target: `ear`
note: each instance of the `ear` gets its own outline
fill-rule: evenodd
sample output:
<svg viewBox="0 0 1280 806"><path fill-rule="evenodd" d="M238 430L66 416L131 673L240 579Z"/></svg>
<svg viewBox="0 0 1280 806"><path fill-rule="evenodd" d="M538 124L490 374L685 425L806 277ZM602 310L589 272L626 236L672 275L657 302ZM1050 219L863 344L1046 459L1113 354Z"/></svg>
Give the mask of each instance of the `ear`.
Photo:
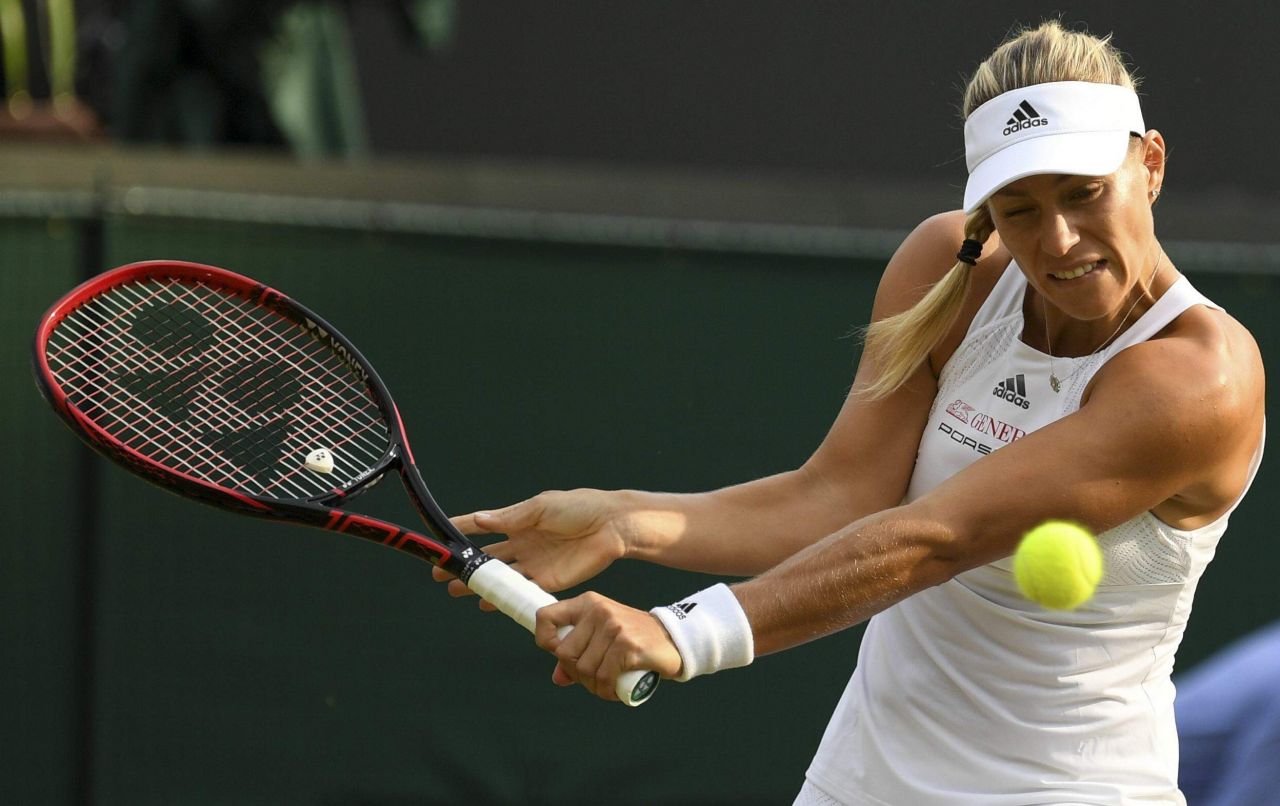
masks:
<svg viewBox="0 0 1280 806"><path fill-rule="evenodd" d="M1160 132L1152 129L1143 136L1142 145L1142 162L1147 174L1147 180L1146 185L1148 196L1153 202L1158 197L1165 178L1166 159L1167 155L1166 145Z"/></svg>

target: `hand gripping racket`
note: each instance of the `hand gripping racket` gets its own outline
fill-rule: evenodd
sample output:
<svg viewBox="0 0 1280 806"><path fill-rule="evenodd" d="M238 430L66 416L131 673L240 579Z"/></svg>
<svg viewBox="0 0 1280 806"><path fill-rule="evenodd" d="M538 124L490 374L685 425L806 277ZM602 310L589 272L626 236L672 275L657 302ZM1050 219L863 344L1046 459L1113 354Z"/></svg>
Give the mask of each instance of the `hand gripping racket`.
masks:
<svg viewBox="0 0 1280 806"><path fill-rule="evenodd" d="M531 632L537 610L556 599L501 561L489 556L454 527L432 497L415 465L397 408L382 381L354 345L321 318L275 289L222 269L186 262L150 261L120 267L93 278L65 295L41 318L34 344L34 373L43 396L74 431L99 452L147 480L182 495L235 512L318 527L382 543L441 566ZM395 469L431 536L344 509L348 501ZM636 706L651 696L660 678L653 671L631 671L619 678L616 694L622 702Z"/></svg>

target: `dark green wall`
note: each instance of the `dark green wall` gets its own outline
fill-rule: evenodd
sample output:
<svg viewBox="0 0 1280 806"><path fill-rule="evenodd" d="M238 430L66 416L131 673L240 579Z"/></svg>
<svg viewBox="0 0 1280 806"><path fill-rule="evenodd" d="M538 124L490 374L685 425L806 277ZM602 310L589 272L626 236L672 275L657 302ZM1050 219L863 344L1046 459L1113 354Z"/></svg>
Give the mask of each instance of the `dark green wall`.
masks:
<svg viewBox="0 0 1280 806"><path fill-rule="evenodd" d="M31 380L29 361L31 337L38 315L72 283L75 276L75 231L66 221L0 221L0 369L6 382L0 398L0 508L10 516L0 541L0 704L6 715L0 722L0 803L67 803L72 796L76 765L78 634L76 537L74 515L66 505L75 495L77 444L42 404Z"/></svg>
<svg viewBox="0 0 1280 806"><path fill-rule="evenodd" d="M102 486L94 624L93 790L99 804L686 803L780 803L792 797L855 657L858 630L714 678L664 686L652 704L630 711L548 683L552 664L514 623L449 599L430 581L429 568L395 553L319 532L253 521L180 501L97 459ZM450 512L502 505L547 488L587 485L699 490L787 468L803 460L825 432L849 385L858 342L846 335L867 316L879 266L845 261L546 245L113 218L107 226L107 264L164 256L219 264L273 284L324 314L361 346L396 395L419 460L438 499ZM0 802L67 803L77 766L74 689L77 662L76 555L69 508L76 443L44 408L28 377L26 346L38 313L73 281L74 232L42 221L0 225L5 250L2 367L11 384L3 399L4 507L20 517L0 541L0 624L6 649L0 696L17 719L0 720L0 746L6 747ZM1274 486L1266 467L1201 586L1180 669L1280 612L1262 571L1280 560L1262 521L1262 505ZM1270 356L1280 331L1269 310L1280 281L1264 276L1205 274L1192 280L1252 328ZM650 567L612 568L592 586L637 607L664 603L703 585L705 580ZM388 483L358 501L362 509L411 524L414 516L400 491Z"/></svg>

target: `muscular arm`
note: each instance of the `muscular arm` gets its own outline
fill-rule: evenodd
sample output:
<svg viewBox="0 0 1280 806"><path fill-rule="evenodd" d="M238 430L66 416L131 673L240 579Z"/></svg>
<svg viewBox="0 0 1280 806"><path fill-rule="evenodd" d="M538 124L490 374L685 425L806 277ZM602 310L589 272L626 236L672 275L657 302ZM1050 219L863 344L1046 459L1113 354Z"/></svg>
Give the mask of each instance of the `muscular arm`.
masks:
<svg viewBox="0 0 1280 806"><path fill-rule="evenodd" d="M896 393L876 401L866 401L858 391L876 378L872 361L861 361L852 391L828 434L811 458L799 469L708 493L685 495L625 492L627 556L682 569L733 575L756 575L849 523L897 505L905 495L914 465L919 440L936 392L936 379L925 365ZM962 239L963 216L945 213L923 222L904 242L887 265L871 312L874 321L907 309L954 263L955 249ZM956 327L963 328L968 320L963 317Z"/></svg>
<svg viewBox="0 0 1280 806"><path fill-rule="evenodd" d="M1100 533L1212 479L1239 479L1242 446L1251 453L1261 426L1261 370L1255 355L1232 356L1186 339L1162 339L1133 347L1110 362L1081 410L972 464L915 502L858 520L754 579L733 587L752 625L757 655L793 646L862 621L898 601L968 570L1011 554L1023 532L1048 518L1072 518Z"/></svg>
<svg viewBox="0 0 1280 806"><path fill-rule="evenodd" d="M677 568L728 575L755 575L852 521L898 504L904 496L915 457L915 446L910 436L920 434L928 406L898 407L884 430L900 430L898 443L864 434L859 444L837 447L842 424L876 416L851 394L832 434L804 465L794 470L708 493L678 494L627 492L631 536L627 539L627 556ZM924 379L916 379L913 385L924 385Z"/></svg>
<svg viewBox="0 0 1280 806"><path fill-rule="evenodd" d="M868 513L794 553L757 577L731 587L748 620L756 656L782 650L859 623L897 602L970 569L1009 555L1024 531L1049 518L1073 518L1099 533L1149 510L1177 528L1196 528L1225 512L1243 490L1261 434L1264 408L1263 371L1256 344L1244 329L1223 314L1193 310L1156 338L1121 352L1096 374L1080 410L978 460L912 503ZM649 614L588 594L539 610L537 641L560 659L558 682L576 681L608 699L620 670L645 668L676 676L684 663L665 627ZM557 626L578 625L563 642L555 636Z"/></svg>
<svg viewBox="0 0 1280 806"><path fill-rule="evenodd" d="M828 434L811 457L798 469L711 492L691 494L587 490L549 491L500 510L456 516L453 523L466 534L496 533L507 536L486 549L553 592L590 578L624 555L686 570L742 576L757 575L850 522L897 505L905 495L914 466L919 440L937 389L931 367L941 367L958 344L976 308L1009 259L992 240L988 256L978 263L973 291L950 333L927 362L895 394L869 402L859 391L876 380L877 368L869 357L861 361L852 390ZM951 211L926 220L905 240L884 271L872 310L873 321L910 308L954 263L954 252L963 235L963 214ZM471 591L439 569L432 570L437 581L448 581L452 595L465 596Z"/></svg>

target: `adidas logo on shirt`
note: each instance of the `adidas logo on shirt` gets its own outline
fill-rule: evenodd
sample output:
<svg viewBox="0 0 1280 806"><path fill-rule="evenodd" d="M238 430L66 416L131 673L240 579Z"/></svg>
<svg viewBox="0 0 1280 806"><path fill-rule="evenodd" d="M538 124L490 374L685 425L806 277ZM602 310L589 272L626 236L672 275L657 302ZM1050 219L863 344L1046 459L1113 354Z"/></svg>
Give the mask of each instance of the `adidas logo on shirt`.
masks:
<svg viewBox="0 0 1280 806"><path fill-rule="evenodd" d="M1006 128L1002 131L1005 136L1033 127L1048 125L1048 119L1041 116L1036 109L1024 100L1019 105L1006 123Z"/></svg>
<svg viewBox="0 0 1280 806"><path fill-rule="evenodd" d="M992 393L995 396L1022 408L1029 409L1030 405L1025 386L1025 377L1022 373L1006 379L995 386Z"/></svg>

